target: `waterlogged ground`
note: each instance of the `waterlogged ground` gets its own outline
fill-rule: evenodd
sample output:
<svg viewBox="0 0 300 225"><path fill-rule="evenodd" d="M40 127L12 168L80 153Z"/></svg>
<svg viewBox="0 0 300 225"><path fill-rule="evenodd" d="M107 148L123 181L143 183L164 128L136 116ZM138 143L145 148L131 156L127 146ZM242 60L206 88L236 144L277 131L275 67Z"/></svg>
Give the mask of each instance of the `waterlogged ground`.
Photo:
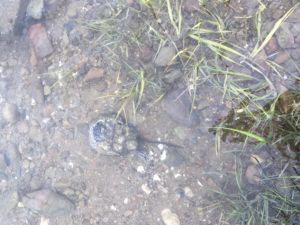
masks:
<svg viewBox="0 0 300 225"><path fill-rule="evenodd" d="M121 0L117 1L95 0L16 0L0 2L0 105L0 223L4 225L59 225L63 224L86 225L106 224L131 225L149 224L172 225L247 224L248 220L246 207L239 201L231 205L222 198L226 195L238 195L242 188L251 194L243 196L252 205L259 201L262 181L270 176L299 176L297 145L291 150L289 144L283 144L284 154L277 150L276 144L265 144L249 138L240 143L232 133L222 140L219 131L208 129L217 126L234 112L256 111L255 106L268 104L278 95L290 90L298 90L300 54L300 8L296 8L264 46L258 48L274 26L298 1L278 0L259 2L255 0L245 1L234 0L226 1L150 1ZM125 143L130 135L119 133L111 148L102 151L90 145L91 125L108 115L121 118L136 129L136 147L124 147L122 154L108 154L121 143ZM293 200L299 204L299 194L290 188L298 183L282 179L275 183L264 183L264 188L271 189L276 187L283 196L293 194ZM275 218L272 224L279 224L284 219L294 225L300 220L298 211L279 215L274 207L268 213ZM246 100L252 104L241 107ZM258 224L254 218L249 224ZM111 131L106 126L105 134Z"/></svg>

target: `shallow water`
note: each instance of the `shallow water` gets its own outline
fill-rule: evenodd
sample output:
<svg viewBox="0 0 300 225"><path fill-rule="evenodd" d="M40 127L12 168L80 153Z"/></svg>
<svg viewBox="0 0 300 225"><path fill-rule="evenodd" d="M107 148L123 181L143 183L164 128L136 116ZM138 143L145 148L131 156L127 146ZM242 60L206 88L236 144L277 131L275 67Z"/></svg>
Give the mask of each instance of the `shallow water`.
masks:
<svg viewBox="0 0 300 225"><path fill-rule="evenodd" d="M276 140L265 143L231 132L223 141L220 129L211 129L230 117L233 121L225 125L232 128L251 129L258 135L265 125L244 117L254 115L278 96L288 90L299 90L299 71L297 67L300 61L300 30L299 9L295 10L264 48L255 55L251 54L257 43L261 44L276 21L298 2L276 0L271 2L263 1L265 8L256 1L212 1L200 6L196 0L170 1L169 12L167 1L149 1L148 5L136 0L118 1L92 0L71 1L49 0L32 0L6 2L0 6L0 12L4 19L0 21L0 179L0 212L1 224L39 224L43 225L78 224L159 224L163 225L238 224L245 223L245 219L228 218L229 212L235 211L222 193L230 195L241 194L241 187L246 195L242 197L255 205L266 189L275 189L284 196L292 195L294 203L299 205L299 192L290 186L298 187L298 180L290 179L274 183L265 178L276 176L299 176L297 150L290 151L289 144L283 145L284 154L277 149ZM99 137L97 147L89 141L94 121L103 121L100 133L106 131L111 133ZM282 215L272 208L270 212L274 223L289 218L293 225L298 218L300 213ZM126 121L121 123L103 122L108 114ZM106 154L117 148L124 154ZM133 139L137 144L130 149L128 143ZM260 32L256 32L260 23L255 21L262 19ZM243 126L235 125L241 118ZM32 4L29 10L25 4ZM134 134L128 127L134 128ZM252 224L258 224L256 218Z"/></svg>

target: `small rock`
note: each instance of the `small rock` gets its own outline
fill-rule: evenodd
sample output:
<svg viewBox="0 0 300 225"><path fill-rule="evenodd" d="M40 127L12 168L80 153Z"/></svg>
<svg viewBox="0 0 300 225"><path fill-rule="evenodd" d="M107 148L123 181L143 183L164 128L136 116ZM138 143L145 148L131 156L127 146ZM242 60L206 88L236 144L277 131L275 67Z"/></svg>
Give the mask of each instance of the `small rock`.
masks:
<svg viewBox="0 0 300 225"><path fill-rule="evenodd" d="M278 49L278 45L277 41L275 37L272 37L269 41L265 48L266 53L269 55L277 51Z"/></svg>
<svg viewBox="0 0 300 225"><path fill-rule="evenodd" d="M283 24L279 30L276 34L277 40L280 47L284 49L291 48L294 46L294 36L292 32L290 30L287 24Z"/></svg>
<svg viewBox="0 0 300 225"><path fill-rule="evenodd" d="M280 51L276 56L274 60L275 63L280 64L284 63L290 58L290 54L286 51Z"/></svg>
<svg viewBox="0 0 300 225"><path fill-rule="evenodd" d="M34 18L35 19L41 19L42 17L44 6L44 0L31 0L28 5L27 8L27 16L30 17Z"/></svg>
<svg viewBox="0 0 300 225"><path fill-rule="evenodd" d="M146 193L148 196L152 191L148 186L147 184L143 184L141 187L141 188L145 194Z"/></svg>
<svg viewBox="0 0 300 225"><path fill-rule="evenodd" d="M178 214L172 213L170 209L166 208L161 211L161 216L163 221L165 225L180 225L180 221L178 216L176 215Z"/></svg>
<svg viewBox="0 0 300 225"><path fill-rule="evenodd" d="M183 9L187 11L188 12L190 12L199 11L200 9L199 1L197 0L185 0L183 3Z"/></svg>
<svg viewBox="0 0 300 225"><path fill-rule="evenodd" d="M24 134L28 133L29 129L29 125L28 125L27 121L24 120L17 123L17 129L19 133Z"/></svg>
<svg viewBox="0 0 300 225"><path fill-rule="evenodd" d="M30 27L28 33L34 48L36 55L41 58L45 57L49 55L53 52L53 48L48 36L46 29L41 23L37 23L39 24L35 24Z"/></svg>
<svg viewBox="0 0 300 225"><path fill-rule="evenodd" d="M295 43L300 44L300 34L296 36L295 39Z"/></svg>
<svg viewBox="0 0 300 225"><path fill-rule="evenodd" d="M51 87L49 85L45 85L43 89L43 92L45 96L47 96L51 94Z"/></svg>
<svg viewBox="0 0 300 225"><path fill-rule="evenodd" d="M5 157L6 163L10 168L11 166L12 170L16 177L20 177L21 173L21 155L17 148L14 144L9 143L7 147L6 146Z"/></svg>
<svg viewBox="0 0 300 225"><path fill-rule="evenodd" d="M185 187L184 190L185 197L186 196L189 198L193 198L194 196L194 194L190 187Z"/></svg>
<svg viewBox="0 0 300 225"><path fill-rule="evenodd" d="M296 60L300 59L300 49L298 48L294 49L293 48L290 52L291 57L295 60Z"/></svg>
<svg viewBox="0 0 300 225"><path fill-rule="evenodd" d="M94 68L91 68L85 76L84 79L84 81L88 82L98 80L102 78L105 72L104 69L96 67L92 67Z"/></svg>
<svg viewBox="0 0 300 225"><path fill-rule="evenodd" d="M43 88L42 84L40 80L34 80L36 81L32 81L28 86L28 93L32 100L32 105L41 104L45 103L44 102L44 97Z"/></svg>
<svg viewBox="0 0 300 225"><path fill-rule="evenodd" d="M72 212L75 208L75 205L66 197L60 194L53 192L52 191L47 189L43 189L43 190L36 191L28 194L24 196L22 200L25 207L31 209L32 211L40 213L42 215L49 217L63 216L68 214Z"/></svg>
<svg viewBox="0 0 300 225"><path fill-rule="evenodd" d="M171 84L172 84L181 78L183 75L182 71L178 69L174 70L166 74L165 73L163 79L166 83Z"/></svg>
<svg viewBox="0 0 300 225"><path fill-rule="evenodd" d="M7 122L10 123L14 123L18 120L19 114L17 106L14 104L9 103L5 103L5 104L2 110L3 119Z"/></svg>
<svg viewBox="0 0 300 225"><path fill-rule="evenodd" d="M161 48L154 62L157 66L167 66L175 63L175 59L174 58L176 54L176 52L175 48L171 47L165 47Z"/></svg>
<svg viewBox="0 0 300 225"><path fill-rule="evenodd" d="M0 197L0 219L6 218L5 217L11 210L15 208L18 202L18 193L15 191L9 191L5 193L3 193Z"/></svg>
<svg viewBox="0 0 300 225"><path fill-rule="evenodd" d="M250 184L259 184L260 180L261 180L259 171L255 165L251 164L247 167L245 174L245 176L247 180Z"/></svg>
<svg viewBox="0 0 300 225"><path fill-rule="evenodd" d="M192 111L191 112L192 103L191 105L191 100L187 93L182 90L178 89L174 89L166 95L164 99L162 101L162 109L168 114L170 118L179 124L183 126L192 127L197 126L200 122L198 117L194 110Z"/></svg>

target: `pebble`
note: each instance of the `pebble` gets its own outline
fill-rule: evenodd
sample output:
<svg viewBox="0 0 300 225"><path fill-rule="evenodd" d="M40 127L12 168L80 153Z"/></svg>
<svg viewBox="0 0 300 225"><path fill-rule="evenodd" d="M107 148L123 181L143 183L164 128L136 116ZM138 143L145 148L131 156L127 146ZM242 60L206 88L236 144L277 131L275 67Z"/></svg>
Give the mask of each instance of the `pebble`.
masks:
<svg viewBox="0 0 300 225"><path fill-rule="evenodd" d="M269 55L277 51L278 50L278 46L277 39L274 37L272 37L269 41L265 48L266 53Z"/></svg>
<svg viewBox="0 0 300 225"><path fill-rule="evenodd" d="M295 60L296 60L300 59L300 49L298 48L294 49L293 48L290 52L291 57Z"/></svg>
<svg viewBox="0 0 300 225"><path fill-rule="evenodd" d="M96 67L92 67L94 68L91 68L85 76L84 79L84 81L88 82L97 80L101 79L104 75L105 73L104 69Z"/></svg>
<svg viewBox="0 0 300 225"><path fill-rule="evenodd" d="M279 30L276 34L277 40L280 47L284 49L291 48L294 46L294 36L292 32L290 30L287 24L283 24Z"/></svg>
<svg viewBox="0 0 300 225"><path fill-rule="evenodd" d="M5 104L2 110L3 119L7 122L10 123L14 123L18 120L19 114L17 106L14 104L9 103L5 103Z"/></svg>
<svg viewBox="0 0 300 225"><path fill-rule="evenodd" d="M172 212L170 209L166 208L161 211L161 216L163 221L165 225L180 225L180 221L178 215Z"/></svg>
<svg viewBox="0 0 300 225"><path fill-rule="evenodd" d="M27 7L27 16L30 17L34 18L35 19L41 19L42 17L44 6L44 0L30 0L30 1Z"/></svg>
<svg viewBox="0 0 300 225"><path fill-rule="evenodd" d="M300 44L300 34L296 36L295 39L295 43Z"/></svg>
<svg viewBox="0 0 300 225"><path fill-rule="evenodd" d="M41 58L45 57L49 55L53 52L53 48L48 36L46 29L41 23L39 23L32 25L29 29L28 34L30 38L34 48L36 55Z"/></svg>
<svg viewBox="0 0 300 225"><path fill-rule="evenodd" d="M141 187L141 188L145 194L146 193L148 196L152 191L148 186L147 184L143 184Z"/></svg>
<svg viewBox="0 0 300 225"><path fill-rule="evenodd" d="M285 51L280 51L276 56L274 60L275 63L280 64L285 63L290 57L290 55L287 51L283 50Z"/></svg>
<svg viewBox="0 0 300 225"><path fill-rule="evenodd" d="M189 187L185 187L184 190L185 197L186 196L189 198L193 198L194 196L194 194L191 188Z"/></svg>
<svg viewBox="0 0 300 225"><path fill-rule="evenodd" d="M23 197L22 201L25 207L31 209L32 211L40 213L42 215L49 217L64 216L71 213L75 208L75 205L68 198L63 195L59 194L48 189L42 189L28 194Z"/></svg>
<svg viewBox="0 0 300 225"><path fill-rule="evenodd" d="M14 144L11 143L10 142L6 148L5 155L6 164L12 168L12 170L16 177L20 177L21 173L21 155L17 148Z"/></svg>
<svg viewBox="0 0 300 225"><path fill-rule="evenodd" d="M163 79L166 83L171 84L175 83L178 79L179 81L179 78L183 77L183 73L182 72L180 69L175 69L177 70L172 70L171 72L164 74Z"/></svg>
<svg viewBox="0 0 300 225"><path fill-rule="evenodd" d="M183 94L183 90L176 88L175 88L169 92L164 98L162 101L162 108L168 115L173 121L183 126L189 127L193 127L198 125L200 121L198 116L197 115L194 110L191 113L191 106L192 108L191 99L185 91Z"/></svg>
<svg viewBox="0 0 300 225"><path fill-rule="evenodd" d="M10 191L3 193L0 197L0 220L2 220L11 210L15 208L18 203L18 193L15 191Z"/></svg>
<svg viewBox="0 0 300 225"><path fill-rule="evenodd" d="M260 174L257 167L255 165L251 164L247 167L245 174L245 177L250 184L259 184L260 180L261 180L260 175Z"/></svg>
<svg viewBox="0 0 300 225"><path fill-rule="evenodd" d="M175 59L174 58L176 54L176 51L174 47L164 47L160 49L154 62L157 66L167 66L175 63Z"/></svg>

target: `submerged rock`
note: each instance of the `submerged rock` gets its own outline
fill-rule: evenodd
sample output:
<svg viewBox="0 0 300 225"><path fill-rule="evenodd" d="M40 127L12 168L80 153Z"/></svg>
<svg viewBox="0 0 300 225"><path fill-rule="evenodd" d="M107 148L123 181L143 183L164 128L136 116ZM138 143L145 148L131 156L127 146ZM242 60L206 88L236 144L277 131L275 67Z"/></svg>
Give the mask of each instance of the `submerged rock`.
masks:
<svg viewBox="0 0 300 225"><path fill-rule="evenodd" d="M176 51L174 47L165 47L161 48L154 62L157 66L167 66L171 64L174 64L175 59L174 58L176 54Z"/></svg>
<svg viewBox="0 0 300 225"><path fill-rule="evenodd" d="M42 17L44 6L44 0L30 0L30 1L27 7L27 16L30 17L34 18L35 19L41 19Z"/></svg>
<svg viewBox="0 0 300 225"><path fill-rule="evenodd" d="M1 221L12 209L14 209L18 202L18 193L15 191L10 191L3 193L0 197L0 217Z"/></svg>
<svg viewBox="0 0 300 225"><path fill-rule="evenodd" d="M189 127L193 127L198 125L200 121L195 111L191 110L192 109L192 105L191 100L187 93L182 90L178 89L174 89L166 95L162 102L162 108L169 116L172 120L183 126Z"/></svg>
<svg viewBox="0 0 300 225"><path fill-rule="evenodd" d="M167 208L161 211L161 216L165 225L180 225L180 221L178 216L175 213L171 212L171 210Z"/></svg>
<svg viewBox="0 0 300 225"><path fill-rule="evenodd" d="M72 212L75 208L75 206L71 200L70 200L65 196L54 192L48 189L44 189L42 190L36 191L28 194L24 196L22 200L25 207L30 209L33 211L49 217L62 216L66 215Z"/></svg>
<svg viewBox="0 0 300 225"><path fill-rule="evenodd" d="M49 55L53 52L53 48L48 36L46 29L41 23L39 23L31 26L28 32L30 38L34 48L36 55L41 58L45 57Z"/></svg>
<svg viewBox="0 0 300 225"><path fill-rule="evenodd" d="M129 124L126 123L124 119L118 117L114 114L109 115L105 115L101 116L101 118L90 124L89 131L89 138L91 147L96 151L101 154L108 155L126 155L131 151L135 151L138 145L137 138L137 132L135 128Z"/></svg>
<svg viewBox="0 0 300 225"><path fill-rule="evenodd" d="M6 103L3 108L2 111L3 118L6 122L10 123L14 123L17 122L19 114L17 106L15 104L7 103Z"/></svg>

